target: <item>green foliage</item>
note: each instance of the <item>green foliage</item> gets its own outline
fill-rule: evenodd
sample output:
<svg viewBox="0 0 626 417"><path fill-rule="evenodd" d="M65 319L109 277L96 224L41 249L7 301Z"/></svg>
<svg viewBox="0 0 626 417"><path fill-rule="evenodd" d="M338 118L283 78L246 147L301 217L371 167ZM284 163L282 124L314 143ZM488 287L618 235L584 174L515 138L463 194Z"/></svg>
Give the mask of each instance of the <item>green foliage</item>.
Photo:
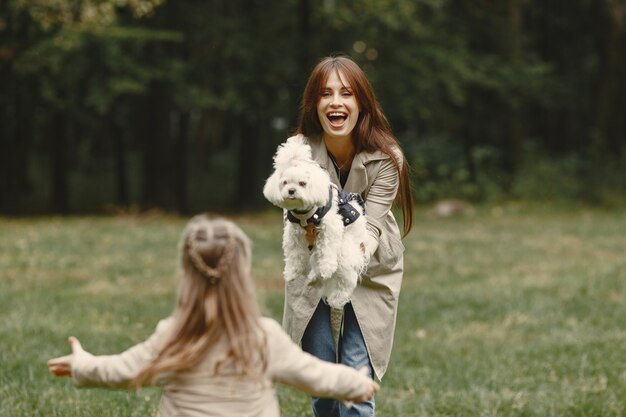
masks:
<svg viewBox="0 0 626 417"><path fill-rule="evenodd" d="M53 36L45 38L24 52L21 57L16 70L25 74L39 77L43 99L54 107L79 112L89 108L102 115L110 111L116 99L125 95L137 95L145 93L149 84L154 81L168 78L172 67L176 65L176 60L161 67L154 67L143 62L141 55L137 56L137 51L153 42L180 42L180 34L169 31L150 31L142 28L106 27L92 27L81 24L61 29Z"/></svg>
<svg viewBox="0 0 626 417"><path fill-rule="evenodd" d="M408 154L414 156L410 161L412 168L412 179L415 185L414 198L418 203L425 203L448 198L459 198L477 202L491 200L499 200L503 194L500 176L501 172L496 164L499 158L498 150L490 146L482 146L473 148L469 153L463 147L462 143L455 142L452 138L440 137L431 137L416 143L409 143L407 150Z"/></svg>
<svg viewBox="0 0 626 417"><path fill-rule="evenodd" d="M52 30L56 28L70 26L76 23L80 23L92 26L108 26L116 20L116 11L121 8L128 8L135 17L139 18L151 15L154 11L163 1L159 0L80 0L76 1L64 0L59 1L45 0L14 0L13 5L17 12L24 11L44 30Z"/></svg>
<svg viewBox="0 0 626 417"><path fill-rule="evenodd" d="M43 101L59 109L68 109L72 112L80 112L84 107L94 109L100 114L105 114L119 95L145 93L147 83L164 75L142 63L133 44L144 45L149 42L180 40L180 35L172 32L119 26L116 19L116 10L128 6L136 17L150 15L160 0L120 1L83 1L79 2L38 0L26 2L18 1L13 5L15 14L25 13L45 32L31 40L29 46L21 52L14 68L18 74L30 75L39 80Z"/></svg>
<svg viewBox="0 0 626 417"><path fill-rule="evenodd" d="M574 155L558 158L548 158L540 153L529 149L524 156L524 163L513 188L512 193L515 197L528 200L543 201L557 200L564 201L577 201L582 195L580 172L582 168L582 161Z"/></svg>

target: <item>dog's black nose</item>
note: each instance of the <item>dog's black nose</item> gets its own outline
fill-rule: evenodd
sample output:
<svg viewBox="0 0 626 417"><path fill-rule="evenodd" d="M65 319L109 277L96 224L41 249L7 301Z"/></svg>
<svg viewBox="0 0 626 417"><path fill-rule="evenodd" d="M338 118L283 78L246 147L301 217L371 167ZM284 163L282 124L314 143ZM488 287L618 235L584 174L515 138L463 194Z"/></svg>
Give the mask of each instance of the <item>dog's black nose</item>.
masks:
<svg viewBox="0 0 626 417"><path fill-rule="evenodd" d="M291 188L288 190L288 194L291 195L295 194L296 191L295 188Z"/></svg>

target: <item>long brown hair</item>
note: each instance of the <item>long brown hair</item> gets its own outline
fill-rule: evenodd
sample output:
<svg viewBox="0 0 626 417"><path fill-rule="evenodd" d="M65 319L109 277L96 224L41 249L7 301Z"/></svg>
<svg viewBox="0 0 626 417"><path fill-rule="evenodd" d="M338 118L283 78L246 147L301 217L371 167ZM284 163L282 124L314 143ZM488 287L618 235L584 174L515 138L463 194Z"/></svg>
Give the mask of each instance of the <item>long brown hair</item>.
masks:
<svg viewBox="0 0 626 417"><path fill-rule="evenodd" d="M168 340L155 359L135 378L134 383L138 386L150 383L165 374L188 371L200 362L215 344L225 336L229 347L226 357L234 363L238 373L260 379L266 366L265 337L260 327L259 313L250 273L251 252L249 240L243 231L232 222L221 218L212 219L205 215L198 215L191 219L184 230L180 245L182 270L177 303L174 315L174 324Z"/></svg>
<svg viewBox="0 0 626 417"><path fill-rule="evenodd" d="M399 173L399 186L396 202L401 205L403 217L403 237L409 233L412 227L413 219L413 202L408 163L385 115L363 70L351 58L344 56L333 56L324 58L315 66L310 75L303 94L298 125L296 132L308 137L323 134L323 130L317 112L317 104L331 72L340 73L350 86L359 106L360 112L357 123L352 134L352 139L355 152L369 152L380 151L390 156Z"/></svg>

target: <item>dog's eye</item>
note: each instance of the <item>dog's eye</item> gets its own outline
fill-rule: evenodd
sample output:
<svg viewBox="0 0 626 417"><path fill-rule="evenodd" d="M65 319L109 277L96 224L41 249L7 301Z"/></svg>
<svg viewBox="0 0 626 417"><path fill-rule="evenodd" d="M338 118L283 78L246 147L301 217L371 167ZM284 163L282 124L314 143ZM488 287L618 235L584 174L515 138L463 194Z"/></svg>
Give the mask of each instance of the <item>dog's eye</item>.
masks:
<svg viewBox="0 0 626 417"><path fill-rule="evenodd" d="M300 181L299 184L301 187L305 187L307 184L306 182L302 181Z"/></svg>
<svg viewBox="0 0 626 417"><path fill-rule="evenodd" d="M287 182L285 179L282 184L285 185L287 184Z"/></svg>

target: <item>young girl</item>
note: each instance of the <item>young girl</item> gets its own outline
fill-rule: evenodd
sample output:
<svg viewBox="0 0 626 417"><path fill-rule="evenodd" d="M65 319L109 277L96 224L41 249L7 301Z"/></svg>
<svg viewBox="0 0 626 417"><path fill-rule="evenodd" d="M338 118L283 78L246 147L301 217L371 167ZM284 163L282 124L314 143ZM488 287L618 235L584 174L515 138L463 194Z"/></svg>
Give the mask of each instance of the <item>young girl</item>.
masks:
<svg viewBox="0 0 626 417"><path fill-rule="evenodd" d="M367 367L372 375L381 379L387 368L392 348L399 294L403 275L403 245L400 239L411 230L413 215L413 205L406 160L376 99L370 84L361 68L348 57L325 57L314 67L304 90L300 116L296 133L305 137L312 148L313 158L328 171L334 183L348 192L360 193L364 199L369 234L365 246L370 259L367 271L354 292L351 301L344 307L342 328L337 351L331 327L331 308L320 299L319 289L311 285L301 284L307 280L294 280L286 283L286 291L283 327L296 343L301 343L303 350L330 362L340 362L356 368ZM313 409L317 417L374 416L374 399L346 410L339 402L326 398L313 398ZM403 233L401 234L391 209L396 201L401 206L403 215Z"/></svg>
<svg viewBox="0 0 626 417"><path fill-rule="evenodd" d="M69 338L73 354L48 361L49 370L57 376L70 376L77 385L128 388L156 383L164 387L159 416L251 416L278 417L280 413L273 383L278 381L316 396L337 398L349 402L361 402L369 399L379 387L364 371L360 372L346 366L327 363L301 351L272 319L259 317L250 272L250 245L247 237L239 227L225 219L212 219L202 215L193 218L184 230L181 244L182 272L177 304L173 315L159 323L154 334L145 341L118 355L96 356L84 351L76 337Z"/></svg>

